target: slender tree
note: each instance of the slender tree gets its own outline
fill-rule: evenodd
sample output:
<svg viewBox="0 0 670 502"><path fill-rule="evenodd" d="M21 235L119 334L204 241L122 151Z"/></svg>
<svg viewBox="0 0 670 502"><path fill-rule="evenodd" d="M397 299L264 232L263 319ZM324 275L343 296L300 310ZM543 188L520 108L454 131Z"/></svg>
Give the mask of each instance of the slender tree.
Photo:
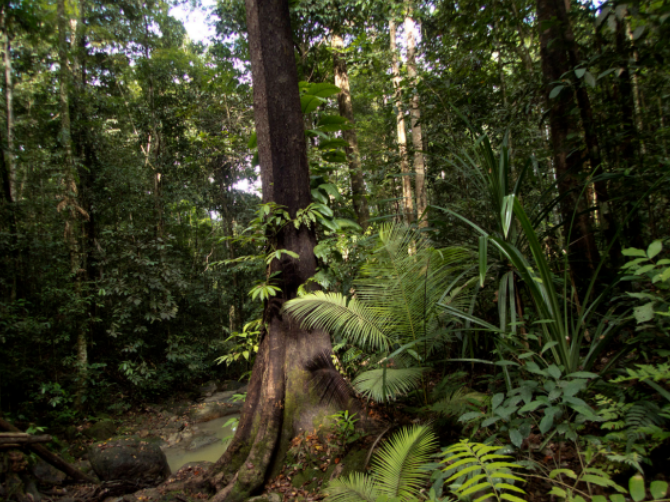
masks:
<svg viewBox="0 0 670 502"><path fill-rule="evenodd" d="M414 208L411 175L408 158L406 130L402 98L401 77L396 38L396 22L392 17L389 21L390 47L392 62L392 70L395 95L397 138L400 160L403 194L402 204L404 220L408 223L414 222Z"/></svg>
<svg viewBox="0 0 670 502"><path fill-rule="evenodd" d="M346 62L342 55L343 41L341 34L336 30L331 34L331 44L333 51L333 62L335 77L335 84L342 90L338 95L339 113L350 122L350 128L343 131L343 137L348 143L346 150L349 163L349 171L354 209L360 226L364 229L368 226L369 213L360 154L355 126L355 121Z"/></svg>
<svg viewBox="0 0 670 502"><path fill-rule="evenodd" d="M419 225L424 227L428 225L426 212L428 205L426 183L426 167L423 144L418 76L416 60L415 20L413 18L413 9L411 4L408 0L406 16L404 22L404 29L406 38L407 56L407 68L411 91L410 109L411 119L412 140L414 152L413 162L415 177L415 189L417 212L418 217L421 218Z"/></svg>
<svg viewBox="0 0 670 502"><path fill-rule="evenodd" d="M549 119L554 166L558 180L558 189L562 198L560 208L566 231L569 236L568 249L570 266L573 279L580 290L591 279L592 272L599 261L599 253L591 227L586 194L582 195L582 177L584 173L583 159L575 150L574 142L570 139L580 135L579 123L569 113L574 107L574 97L571 89L568 85L555 96L550 95L554 87L571 68L568 52L569 47L564 37L565 23L565 7L564 0L537 0L537 11L540 33L540 50L546 101L549 112Z"/></svg>
<svg viewBox="0 0 670 502"><path fill-rule="evenodd" d="M83 289L86 277L84 253L81 245L82 219L88 219L88 213L79 205L75 161L72 144L71 131L69 88L70 84L70 65L67 38L69 19L66 13L64 0L57 1L58 32L59 78L60 127L59 138L63 154L64 187L64 194L57 207L65 216L65 227L64 236L70 257L70 269L76 302L82 303ZM76 395L76 406L81 409L86 385L88 366L88 351L86 325L81 318L77 321L76 358L78 385ZM76 39L76 33L70 33L71 38Z"/></svg>

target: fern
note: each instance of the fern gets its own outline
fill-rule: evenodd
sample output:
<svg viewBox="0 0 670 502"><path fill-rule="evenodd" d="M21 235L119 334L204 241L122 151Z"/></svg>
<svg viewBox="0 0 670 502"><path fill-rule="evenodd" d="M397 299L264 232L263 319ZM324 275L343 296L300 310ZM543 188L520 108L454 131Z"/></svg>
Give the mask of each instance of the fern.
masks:
<svg viewBox="0 0 670 502"><path fill-rule="evenodd" d="M372 463L373 474L353 473L345 478L333 480L325 491L329 502L374 502L381 497L393 499L402 502L408 502L415 499L415 495L428 478L430 473L424 467L436 445L436 438L429 428L424 426L414 426L409 428L405 428L395 435L376 453Z"/></svg>
<svg viewBox="0 0 670 502"><path fill-rule="evenodd" d="M482 502L489 500L515 502L524 502L522 498L513 493L526 495L524 490L512 484L515 481L525 481L512 470L523 468L518 464L507 461L513 457L497 453L504 447L486 445L479 443L473 443L465 439L443 451L445 458L442 462L448 464L444 471L457 471L447 479L445 483L454 483L451 487L452 491L461 498L475 495L474 502Z"/></svg>
<svg viewBox="0 0 670 502"><path fill-rule="evenodd" d="M470 255L460 248L433 249L423 234L416 229L396 224L387 224L380 227L378 241L372 256L363 267L355 283L355 296L348 299L342 294L317 292L301 296L286 303L283 308L306 329L323 329L367 350L378 351L387 356L390 352L396 365L395 371L378 369L371 366L372 373L361 375L358 381L359 390L376 400L392 400L415 386L422 370L405 366L420 364L444 341L443 312L436 306L444 291L444 284L452 281L454 276L462 273L464 260ZM399 383L401 378L406 378L405 384ZM451 302L458 302L458 298L453 298ZM385 358L377 362L378 367Z"/></svg>

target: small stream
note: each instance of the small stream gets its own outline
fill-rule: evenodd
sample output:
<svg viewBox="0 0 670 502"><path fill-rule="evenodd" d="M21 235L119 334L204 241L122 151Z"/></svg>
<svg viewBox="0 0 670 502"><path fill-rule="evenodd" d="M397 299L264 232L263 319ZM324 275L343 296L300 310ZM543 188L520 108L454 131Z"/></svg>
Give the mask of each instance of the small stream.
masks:
<svg viewBox="0 0 670 502"><path fill-rule="evenodd" d="M238 418L240 415L230 415L206 422L197 424L194 428L194 433L192 438L188 441L183 441L176 445L163 450L167 458L168 463L173 473L174 473L187 463L203 461L216 462L227 449L230 440L223 441L223 438L234 434L234 430L231 426L224 427L222 426L232 418Z"/></svg>

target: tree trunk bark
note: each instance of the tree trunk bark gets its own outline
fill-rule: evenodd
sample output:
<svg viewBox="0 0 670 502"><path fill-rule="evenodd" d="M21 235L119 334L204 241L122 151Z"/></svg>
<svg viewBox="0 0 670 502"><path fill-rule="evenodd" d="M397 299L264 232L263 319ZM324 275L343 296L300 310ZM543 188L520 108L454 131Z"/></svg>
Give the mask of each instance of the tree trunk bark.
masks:
<svg viewBox="0 0 670 502"><path fill-rule="evenodd" d="M397 133L397 139L399 151L403 194L403 214L407 224L414 222L414 209L412 187L407 151L407 143L405 122L403 110L401 83L401 78L396 43L396 24L394 19L389 20L390 42L390 48L392 59L393 82L395 90L395 94Z"/></svg>
<svg viewBox="0 0 670 502"><path fill-rule="evenodd" d="M3 192L8 211L9 228L11 247L11 282L10 301L16 300L18 295L19 272L20 256L19 258L16 212L16 169L14 151L14 127L13 94L10 35L7 24L5 8L1 10L0 28L2 29L4 73L5 81L6 127L6 147L3 153L2 162L2 172Z"/></svg>
<svg viewBox="0 0 670 502"><path fill-rule="evenodd" d="M416 24L412 17L412 10L411 3L408 1L408 11L404 23L407 47L407 67L409 79L412 87L411 112L412 141L414 152L415 191L416 197L417 215L419 219L419 227L428 227L427 215L426 213L427 207L426 170L422 134L420 103L418 84L418 75L416 63L416 46L414 30Z"/></svg>
<svg viewBox="0 0 670 502"><path fill-rule="evenodd" d="M343 380L330 361L331 345L329 336L324 332L308 332L293 323L280 311L284 302L296 296L298 287L313 275L316 269L316 260L313 251L316 242L314 229L302 225L297 230L292 223L284 226L271 238L274 249L287 249L298 254L299 260L284 254L280 260L273 260L269 267L269 274L276 273L281 292L266 303L263 316L265 326L252 372L249 389L236 434L227 451L208 473L207 482L217 493L212 500L241 502L260 489L268 477L281 462L291 440L297 433L315 428L324 418L349 405L346 398L329 400L320 387L326 374L329 388L342 388ZM311 203L309 173L290 23L288 0L246 0L247 23L251 56L255 115L264 203L271 202L284 206L292 218Z"/></svg>
<svg viewBox="0 0 670 502"><path fill-rule="evenodd" d="M65 215L65 230L64 235L70 256L70 270L72 277L75 294L80 303L82 299L82 286L84 269L82 260L83 256L80 241L81 226L80 221L83 217L87 219L88 215L78 202L78 191L75 174L76 169L71 137L71 126L69 104L69 63L67 41L66 37L69 20L66 16L64 0L58 0L57 5L58 29L59 80L59 94L61 121L60 136L60 143L63 150L64 182L64 195L58 206L59 211L63 211ZM77 329L76 352L78 382L75 397L75 405L78 409L82 409L83 397L86 387L88 361L87 342L87 336L84 324L80 319L76 321ZM73 39L76 34L72 33Z"/></svg>
<svg viewBox="0 0 670 502"><path fill-rule="evenodd" d="M571 272L580 291L585 290L599 261L599 254L592 231L588 211L588 200L582 193L582 183L583 165L582 160L577 152L570 153L575 149L569 138L578 134L577 122L569 115L574 105L574 100L570 86L566 86L555 98L550 99L549 95L555 83L560 81L571 68L568 53L568 47L564 35L565 28L561 9L565 10L564 0L537 0L537 14L540 31L540 49L546 101L548 107L554 165L559 180L558 185L559 193L563 197L560 207L565 225L566 238ZM570 225L574 216L574 225Z"/></svg>
<svg viewBox="0 0 670 502"><path fill-rule="evenodd" d="M3 40L3 52L6 110L6 148L5 155L9 178L9 188L12 201L16 201L16 171L14 149L14 131L15 127L13 101L13 89L11 59L11 44L10 35L6 23L5 13L4 12L2 18Z"/></svg>
<svg viewBox="0 0 670 502"><path fill-rule="evenodd" d="M338 95L339 114L349 120L351 128L343 131L343 137L348 143L346 151L349 162L349 170L354 208L359 225L365 230L368 224L369 212L365 186L355 126L355 122L346 63L341 54L343 47L343 40L340 34L333 31L331 38L331 44L333 51L333 62L335 77L335 84L342 90Z"/></svg>

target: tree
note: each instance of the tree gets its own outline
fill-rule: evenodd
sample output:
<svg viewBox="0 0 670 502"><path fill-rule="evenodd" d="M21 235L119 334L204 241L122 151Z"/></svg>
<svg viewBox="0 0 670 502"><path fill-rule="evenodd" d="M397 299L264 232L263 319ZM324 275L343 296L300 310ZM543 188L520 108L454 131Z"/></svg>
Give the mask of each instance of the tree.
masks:
<svg viewBox="0 0 670 502"><path fill-rule="evenodd" d="M420 219L420 226L424 227L428 226L426 211L428 207L426 185L426 169L422 133L420 102L418 83L418 77L416 61L416 44L414 31L415 27L412 4L409 0L406 5L407 10L404 23L407 51L407 68L412 92L411 101L411 116L412 138L414 153L415 191L416 196L417 214Z"/></svg>
<svg viewBox="0 0 670 502"><path fill-rule="evenodd" d="M573 92L569 87L558 90L557 96L554 85L571 69L568 51L569 47L564 35L569 22L565 15L565 3L561 0L537 0L537 14L540 32L540 50L545 93L549 116L554 167L558 178L558 188L562 198L561 205L561 213L568 237L566 245L569 251L570 265L573 281L584 290L600 258L591 227L586 194L582 194L582 181L580 177L584 174L583 162L580 155L574 151L574 137L579 135L578 123L569 115L574 105Z"/></svg>
<svg viewBox="0 0 670 502"><path fill-rule="evenodd" d="M331 36L331 45L333 49L333 62L335 77L335 84L342 90L338 95L339 114L349 120L350 128L343 130L343 136L347 141L346 153L348 157L353 203L359 225L365 230L368 224L369 214L359 148L355 127L354 114L346 62L341 52L344 44L341 34L336 29Z"/></svg>
<svg viewBox="0 0 670 502"><path fill-rule="evenodd" d="M313 252L316 241L314 229L303 224L297 226L288 221L276 233L274 247L292 252L270 262L269 277L276 277L281 293L267 301L263 314L264 330L252 372L249 389L236 434L226 452L210 471L209 482L218 492L213 500L242 501L260 487L298 431L313 429L321 417L334 413L340 401L323 401L323 394L314 387L314 376L326 374L336 389L345 384L330 362L331 345L329 335L323 331L307 331L299 328L282 313L283 303L297 296L298 288L316 272L316 259ZM298 77L294 59L289 12L287 0L247 0L246 7L254 93L254 106L264 203L272 202L284 207L292 220L312 202L302 116L298 91Z"/></svg>
<svg viewBox="0 0 670 502"><path fill-rule="evenodd" d="M404 108L402 101L401 79L399 61L396 45L396 22L392 17L389 21L390 44L390 48L392 60L392 67L393 81L395 92L397 140L399 151L403 193L402 204L404 220L408 223L414 222L414 209L411 176L407 152L407 144Z"/></svg>

